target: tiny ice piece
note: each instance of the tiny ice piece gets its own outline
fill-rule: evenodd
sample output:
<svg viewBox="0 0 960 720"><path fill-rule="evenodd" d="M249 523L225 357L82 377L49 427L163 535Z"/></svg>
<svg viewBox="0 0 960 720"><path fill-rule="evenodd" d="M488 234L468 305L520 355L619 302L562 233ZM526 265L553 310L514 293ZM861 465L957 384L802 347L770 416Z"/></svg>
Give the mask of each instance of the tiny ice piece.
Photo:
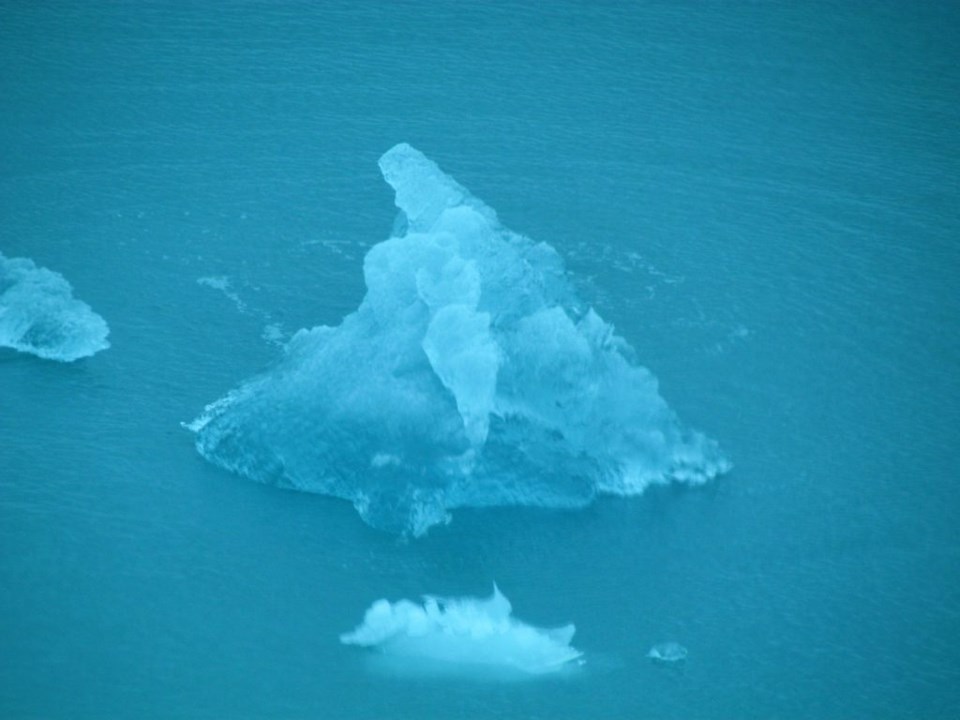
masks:
<svg viewBox="0 0 960 720"><path fill-rule="evenodd" d="M655 662L664 663L675 663L683 661L687 658L688 652L687 648L675 642L664 642L654 645L647 654L647 657Z"/></svg>

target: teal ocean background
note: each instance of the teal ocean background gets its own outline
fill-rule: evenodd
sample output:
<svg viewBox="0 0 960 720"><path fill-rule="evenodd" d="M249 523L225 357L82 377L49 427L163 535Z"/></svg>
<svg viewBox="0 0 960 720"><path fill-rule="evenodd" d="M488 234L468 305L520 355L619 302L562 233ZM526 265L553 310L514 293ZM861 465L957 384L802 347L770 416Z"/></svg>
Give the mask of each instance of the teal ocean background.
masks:
<svg viewBox="0 0 960 720"><path fill-rule="evenodd" d="M960 6L951 2L324 2L3 2L0 9L0 252L58 271L110 325L110 349L71 364L0 349L0 714L9 718L954 718L960 716L960 502L957 498L960 404ZM411 143L497 211L504 225L556 248L580 294L631 344L680 418L718 441L734 469L702 487L657 486L638 498L603 498L584 510L464 509L422 538L406 541L364 525L348 502L251 483L204 462L181 423L280 357L279 343L300 328L336 324L363 299L363 254L390 234L397 212L376 160L399 141ZM575 674L517 682L372 673L363 652L338 642L376 598L487 595L495 580L523 619L544 627L573 622L587 663ZM646 652L663 640L682 643L690 654L679 667L651 663Z"/></svg>

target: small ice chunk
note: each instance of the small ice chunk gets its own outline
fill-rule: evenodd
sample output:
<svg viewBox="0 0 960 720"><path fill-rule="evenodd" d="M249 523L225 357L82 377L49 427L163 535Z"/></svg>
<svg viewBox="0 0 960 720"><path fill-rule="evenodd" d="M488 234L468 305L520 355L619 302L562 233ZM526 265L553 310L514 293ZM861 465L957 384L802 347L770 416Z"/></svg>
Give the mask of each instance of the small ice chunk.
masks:
<svg viewBox="0 0 960 720"><path fill-rule="evenodd" d="M7 258L0 252L0 346L32 354L45 359L69 362L92 355L109 347L107 322L85 303L73 297L72 286L60 273L36 265L32 260L25 258Z"/></svg>
<svg viewBox="0 0 960 720"><path fill-rule="evenodd" d="M392 603L384 599L378 600L366 611L363 622L353 631L339 636L343 644L374 648L386 655L402 659L405 665L416 664L425 672L445 672L454 667L467 674L485 675L484 671L492 668L529 675L538 675L559 671L583 654L569 645L576 629L572 624L552 629L533 627L513 617L511 604L495 585L490 598L444 598L424 596L422 605L406 600Z"/></svg>
<svg viewBox="0 0 960 720"><path fill-rule="evenodd" d="M647 657L655 662L662 663L678 663L686 660L688 653L687 648L675 642L664 642L654 645L647 654Z"/></svg>

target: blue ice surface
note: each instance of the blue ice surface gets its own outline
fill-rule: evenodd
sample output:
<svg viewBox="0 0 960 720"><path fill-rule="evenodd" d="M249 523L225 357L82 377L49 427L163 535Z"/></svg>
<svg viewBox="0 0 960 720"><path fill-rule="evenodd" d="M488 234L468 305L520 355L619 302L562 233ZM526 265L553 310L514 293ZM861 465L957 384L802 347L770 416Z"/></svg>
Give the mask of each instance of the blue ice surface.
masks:
<svg viewBox="0 0 960 720"><path fill-rule="evenodd" d="M94 354L109 347L109 328L106 321L81 300L74 298L72 286L61 274L37 265L29 258L7 258L0 252L0 346L35 355L41 358L64 362L71 362Z"/></svg>
<svg viewBox="0 0 960 720"><path fill-rule="evenodd" d="M515 505L574 509L588 504L599 494L634 496L653 483L701 484L730 467L714 441L684 427L659 393L657 379L637 362L633 349L593 309L585 307L568 280L562 259L549 244L531 240L502 226L494 212L413 147L400 143L380 157L380 172L395 191L403 232L370 248L363 263L367 292L359 308L336 327L322 326L296 333L280 363L209 406L189 427L196 431L198 451L211 462L254 480L348 499L370 526L420 537L433 525L449 522L452 508Z"/></svg>

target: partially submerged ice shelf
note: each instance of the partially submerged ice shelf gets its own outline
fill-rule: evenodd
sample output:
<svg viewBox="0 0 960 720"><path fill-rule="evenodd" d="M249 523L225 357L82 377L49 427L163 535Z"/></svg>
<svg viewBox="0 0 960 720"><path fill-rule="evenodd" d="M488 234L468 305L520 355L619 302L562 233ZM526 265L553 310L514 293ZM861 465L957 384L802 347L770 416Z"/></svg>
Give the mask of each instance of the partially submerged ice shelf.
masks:
<svg viewBox="0 0 960 720"><path fill-rule="evenodd" d="M255 480L348 499L371 526L418 536L435 524L449 522L451 508L509 505L573 508L589 504L597 494L635 495L654 482L702 483L729 468L714 442L683 427L658 392L656 377L635 362L633 350L593 310L583 308L554 249L503 228L493 210L474 197L416 149L401 143L383 155L379 166L405 219L405 230L369 249L363 267L367 292L359 308L336 326L299 330L276 366L208 406L189 427L197 432L197 448L210 462Z"/></svg>
<svg viewBox="0 0 960 720"><path fill-rule="evenodd" d="M42 358L64 362L70 362L89 356L109 347L107 322L85 303L73 297L73 290L69 282L58 273L36 265L32 260L25 258L7 258L0 252L0 346L35 355Z"/></svg>

